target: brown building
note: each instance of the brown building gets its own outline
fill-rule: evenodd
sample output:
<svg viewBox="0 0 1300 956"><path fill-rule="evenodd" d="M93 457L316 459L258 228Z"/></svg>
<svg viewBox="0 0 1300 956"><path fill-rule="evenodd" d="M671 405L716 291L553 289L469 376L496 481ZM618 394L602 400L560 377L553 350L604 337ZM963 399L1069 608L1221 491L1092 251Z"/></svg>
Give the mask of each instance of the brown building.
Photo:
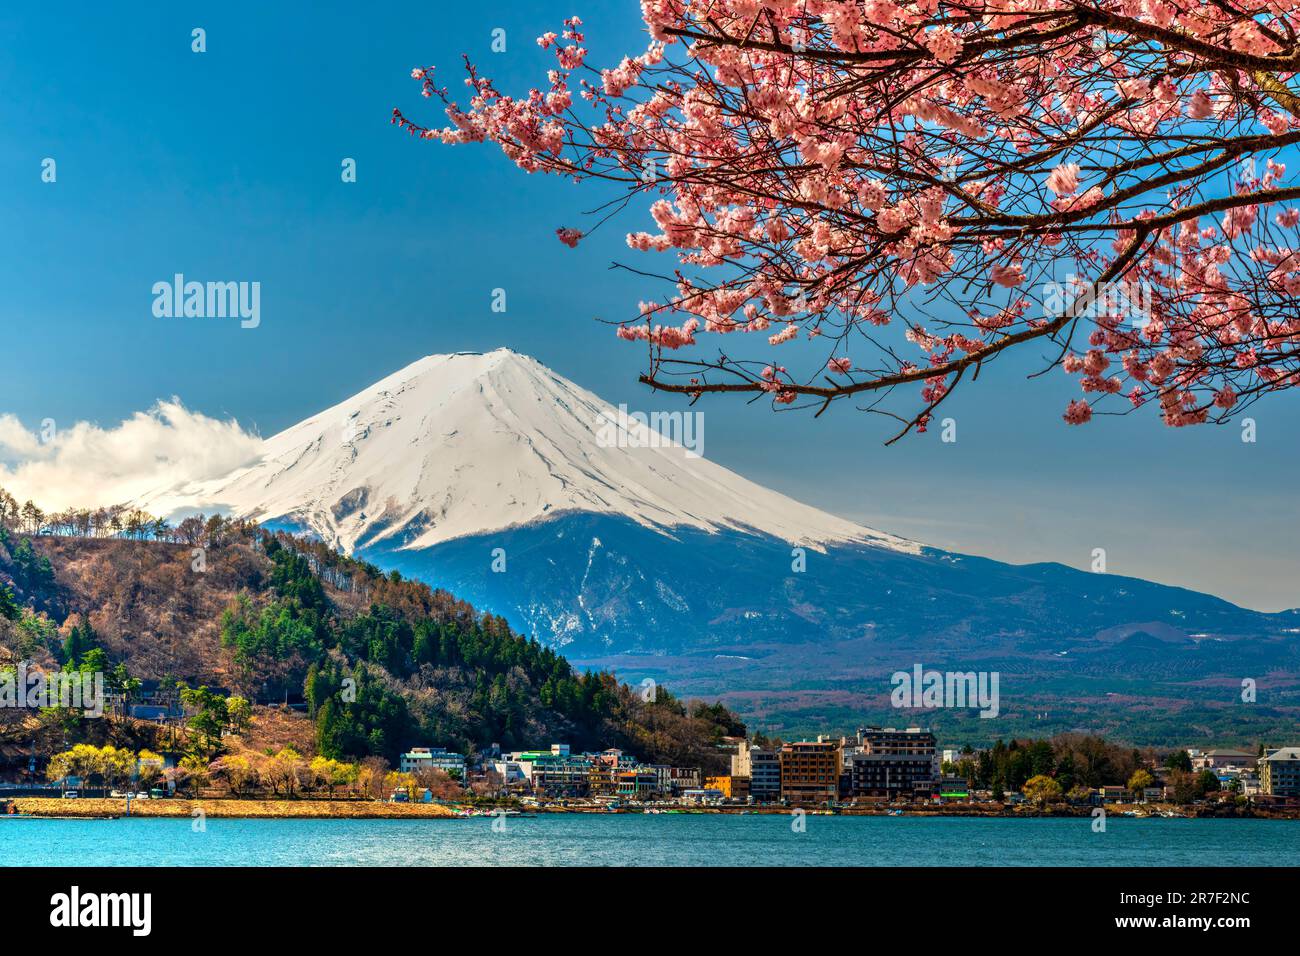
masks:
<svg viewBox="0 0 1300 956"><path fill-rule="evenodd" d="M784 802L794 805L809 805L822 804L837 799L842 762L840 745L837 741L819 740L788 743L782 747L779 754L781 773L781 797Z"/></svg>

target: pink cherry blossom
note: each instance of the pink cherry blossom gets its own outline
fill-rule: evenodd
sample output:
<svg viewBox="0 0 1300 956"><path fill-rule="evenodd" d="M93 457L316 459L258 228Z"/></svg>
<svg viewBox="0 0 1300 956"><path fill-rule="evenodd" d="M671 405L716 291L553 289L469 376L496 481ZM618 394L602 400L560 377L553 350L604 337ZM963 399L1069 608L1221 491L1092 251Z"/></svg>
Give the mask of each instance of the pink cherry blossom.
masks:
<svg viewBox="0 0 1300 956"><path fill-rule="evenodd" d="M556 234L560 241L571 248L576 247L585 234L581 231L576 229L561 227L556 230Z"/></svg>
<svg viewBox="0 0 1300 956"><path fill-rule="evenodd" d="M391 122L414 137L449 145L491 143L521 170L581 181L594 196L580 207L623 217L628 254L668 260L632 267L645 281L666 283L654 304L619 316L617 335L648 348L646 382L695 399L746 392L811 409L844 398L861 408L911 402L897 413L906 431L923 429L956 388L978 387L981 364L1012 348L1052 357L1079 386L1064 420L1081 425L1096 411L1143 409L1173 428L1222 419L1263 397L1300 383L1300 252L1291 230L1300 226L1300 187L1280 159L1300 144L1300 108L1291 36L1300 20L1300 0L1212 5L1156 0L721 0L641 0L646 47L590 63L584 26L575 16L537 39L550 66L531 89L504 91L467 61L463 102L435 84L430 66L411 71L421 96L439 101L446 117L422 123L394 109ZM854 360L818 357L802 339L853 344ZM779 347L789 367L753 373ZM582 230L563 226L555 234L571 248L585 238Z"/></svg>
<svg viewBox="0 0 1300 956"><path fill-rule="evenodd" d="M1076 163L1058 165L1052 171L1047 180L1047 187L1059 196L1071 195L1078 189L1080 166Z"/></svg>
<svg viewBox="0 0 1300 956"><path fill-rule="evenodd" d="M1203 89L1198 89L1192 95L1189 101L1187 114L1189 118L1198 120L1207 118L1214 114L1210 98Z"/></svg>
<svg viewBox="0 0 1300 956"><path fill-rule="evenodd" d="M1063 417L1068 424L1079 425L1089 422L1092 417L1092 409L1086 400L1079 399L1070 401Z"/></svg>
<svg viewBox="0 0 1300 956"><path fill-rule="evenodd" d="M989 278L995 283L1008 288L1016 286L1024 282L1025 277L1019 264L1005 265L998 263L993 265Z"/></svg>
<svg viewBox="0 0 1300 956"><path fill-rule="evenodd" d="M963 48L963 42L960 36L951 29L947 28L941 28L931 31L926 35L925 44L938 63L954 63Z"/></svg>

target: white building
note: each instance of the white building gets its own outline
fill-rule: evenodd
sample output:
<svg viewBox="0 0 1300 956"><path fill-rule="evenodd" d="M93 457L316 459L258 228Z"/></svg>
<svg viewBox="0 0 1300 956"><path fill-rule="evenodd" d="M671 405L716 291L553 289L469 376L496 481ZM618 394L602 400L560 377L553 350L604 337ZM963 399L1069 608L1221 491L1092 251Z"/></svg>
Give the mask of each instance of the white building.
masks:
<svg viewBox="0 0 1300 956"><path fill-rule="evenodd" d="M466 780L466 759L464 755L441 748L417 747L401 755L399 767L402 773L417 774L422 771L438 770L448 773L451 777L462 781Z"/></svg>
<svg viewBox="0 0 1300 956"><path fill-rule="evenodd" d="M529 778L523 766L517 761L505 759L490 761L487 766L502 777L504 783L507 787L529 783Z"/></svg>

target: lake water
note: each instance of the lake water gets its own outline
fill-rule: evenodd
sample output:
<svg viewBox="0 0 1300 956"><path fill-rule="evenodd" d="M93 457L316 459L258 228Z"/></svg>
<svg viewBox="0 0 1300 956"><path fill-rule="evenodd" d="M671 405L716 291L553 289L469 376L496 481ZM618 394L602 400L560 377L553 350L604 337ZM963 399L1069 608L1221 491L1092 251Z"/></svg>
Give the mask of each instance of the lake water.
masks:
<svg viewBox="0 0 1300 956"><path fill-rule="evenodd" d="M938 866L1037 865L1096 866L1263 865L1293 863L1300 858L1300 821L1151 819L1111 818L1104 833L1093 833L1090 819L990 819L882 817L807 817L805 832L793 832L791 818L783 815L556 815L507 820L504 832L495 832L490 818L443 820L280 820L208 819L205 832L193 832L191 819L56 820L0 818L0 865L170 865L193 866L252 865L448 865L657 865L684 866L735 865Z"/></svg>

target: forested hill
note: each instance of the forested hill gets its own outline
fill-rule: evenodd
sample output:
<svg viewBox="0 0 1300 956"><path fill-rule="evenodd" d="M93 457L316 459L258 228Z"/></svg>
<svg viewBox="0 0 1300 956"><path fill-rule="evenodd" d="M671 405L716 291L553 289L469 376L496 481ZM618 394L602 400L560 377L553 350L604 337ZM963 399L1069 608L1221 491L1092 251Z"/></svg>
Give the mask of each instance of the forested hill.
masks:
<svg viewBox="0 0 1300 956"><path fill-rule="evenodd" d="M0 662L31 658L48 667L80 666L89 654L119 678L221 687L261 704L305 700L320 753L328 757L382 756L391 761L410 745L433 744L477 750L493 742L512 749L563 741L580 750L619 746L648 761L721 768L718 743L723 735L743 733L743 725L722 706L680 702L662 687L632 690L605 673L578 673L562 656L447 593L338 554L319 543L218 518L187 522L177 529L144 521L130 537L54 535L0 510Z"/></svg>

